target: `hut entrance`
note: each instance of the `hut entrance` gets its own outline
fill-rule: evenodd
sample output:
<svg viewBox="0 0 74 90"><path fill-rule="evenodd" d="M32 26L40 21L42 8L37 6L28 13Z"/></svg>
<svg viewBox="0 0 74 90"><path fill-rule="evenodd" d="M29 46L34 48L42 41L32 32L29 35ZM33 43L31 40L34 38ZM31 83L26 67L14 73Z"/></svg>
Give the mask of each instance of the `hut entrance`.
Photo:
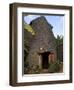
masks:
<svg viewBox="0 0 74 90"><path fill-rule="evenodd" d="M44 69L48 69L49 63L49 56L50 52L46 52L42 53L41 57L42 55L42 68Z"/></svg>
<svg viewBox="0 0 74 90"><path fill-rule="evenodd" d="M38 53L39 55L39 64L42 69L48 69L49 65L49 64L52 60L53 63L55 59L54 54L55 53L49 52L46 52L42 53Z"/></svg>

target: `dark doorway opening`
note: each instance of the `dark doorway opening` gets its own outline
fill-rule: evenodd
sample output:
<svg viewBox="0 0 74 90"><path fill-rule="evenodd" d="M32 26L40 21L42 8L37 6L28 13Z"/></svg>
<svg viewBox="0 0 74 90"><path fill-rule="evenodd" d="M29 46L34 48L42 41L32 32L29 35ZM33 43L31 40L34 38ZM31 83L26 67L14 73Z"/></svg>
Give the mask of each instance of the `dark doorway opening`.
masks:
<svg viewBox="0 0 74 90"><path fill-rule="evenodd" d="M46 52L42 53L42 68L44 69L48 69L49 63L49 56L50 52Z"/></svg>

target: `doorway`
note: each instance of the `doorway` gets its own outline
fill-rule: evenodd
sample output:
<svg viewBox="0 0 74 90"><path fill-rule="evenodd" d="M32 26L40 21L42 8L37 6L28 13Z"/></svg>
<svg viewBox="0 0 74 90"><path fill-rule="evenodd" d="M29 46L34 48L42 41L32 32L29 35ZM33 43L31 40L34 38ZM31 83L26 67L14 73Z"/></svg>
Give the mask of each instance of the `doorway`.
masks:
<svg viewBox="0 0 74 90"><path fill-rule="evenodd" d="M44 69L48 69L49 63L49 57L48 57L50 53L51 52L46 52L42 53L41 57L42 55L42 68Z"/></svg>

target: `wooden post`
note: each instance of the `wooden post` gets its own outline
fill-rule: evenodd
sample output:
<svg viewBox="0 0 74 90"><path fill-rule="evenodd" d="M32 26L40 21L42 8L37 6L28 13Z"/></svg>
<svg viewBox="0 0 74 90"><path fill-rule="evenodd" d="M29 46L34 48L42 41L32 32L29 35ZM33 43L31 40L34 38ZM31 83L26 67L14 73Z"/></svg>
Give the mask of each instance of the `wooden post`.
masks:
<svg viewBox="0 0 74 90"><path fill-rule="evenodd" d="M51 54L49 54L48 59L50 63L51 61Z"/></svg>
<svg viewBox="0 0 74 90"><path fill-rule="evenodd" d="M48 57L49 61L50 62L54 62L55 57L54 59L54 53L51 53L51 55L50 53Z"/></svg>
<svg viewBox="0 0 74 90"><path fill-rule="evenodd" d="M42 58L40 54L39 57L39 67L42 68Z"/></svg>

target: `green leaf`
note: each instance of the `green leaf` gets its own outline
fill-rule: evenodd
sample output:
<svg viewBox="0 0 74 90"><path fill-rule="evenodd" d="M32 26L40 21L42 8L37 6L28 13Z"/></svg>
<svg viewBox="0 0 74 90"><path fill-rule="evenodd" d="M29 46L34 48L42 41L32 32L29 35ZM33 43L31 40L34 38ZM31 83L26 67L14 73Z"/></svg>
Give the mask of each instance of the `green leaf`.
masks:
<svg viewBox="0 0 74 90"><path fill-rule="evenodd" d="M33 35L35 35L35 33L32 27L28 24L24 24L24 29L31 33Z"/></svg>

